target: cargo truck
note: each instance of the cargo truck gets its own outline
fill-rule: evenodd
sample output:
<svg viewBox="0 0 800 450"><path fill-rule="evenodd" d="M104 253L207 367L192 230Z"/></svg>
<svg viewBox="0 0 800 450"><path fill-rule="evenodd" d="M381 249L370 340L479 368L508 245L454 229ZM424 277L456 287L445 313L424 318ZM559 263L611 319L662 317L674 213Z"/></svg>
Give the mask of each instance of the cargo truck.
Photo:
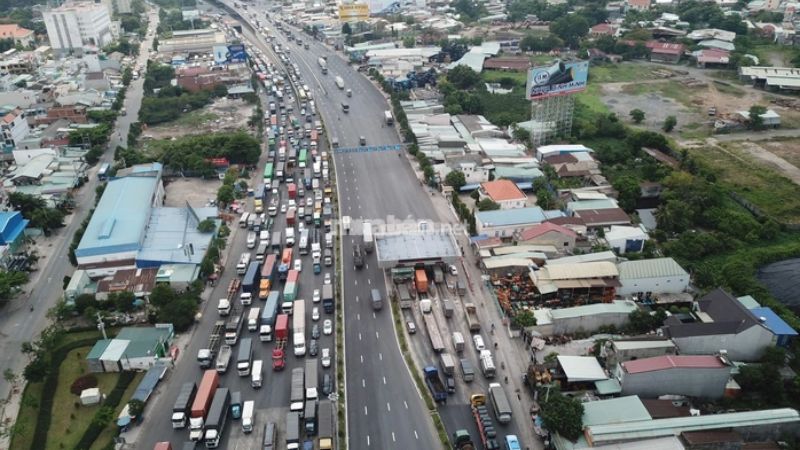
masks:
<svg viewBox="0 0 800 450"><path fill-rule="evenodd" d="M397 295L399 302L400 307L404 309L413 307L414 300L410 293L408 288L407 283L401 283L397 285Z"/></svg>
<svg viewBox="0 0 800 450"><path fill-rule="evenodd" d="M292 370L290 389L290 410L293 411L302 412L304 406L305 396L305 371L301 366Z"/></svg>
<svg viewBox="0 0 800 450"><path fill-rule="evenodd" d="M477 311L476 306L472 303L464 303L465 316L469 327L470 332L476 332L480 331L481 327L479 320L478 322Z"/></svg>
<svg viewBox="0 0 800 450"><path fill-rule="evenodd" d="M251 338L243 338L239 344L237 360L237 372L241 377L250 375L251 369L253 351Z"/></svg>
<svg viewBox="0 0 800 450"><path fill-rule="evenodd" d="M423 319L426 329L428 333L432 348L435 352L439 353L443 352L445 348L437 323L433 314L423 314Z"/></svg>
<svg viewBox="0 0 800 450"><path fill-rule="evenodd" d="M341 76L338 76L335 78L335 82L337 86L340 90L343 90L345 87L344 81Z"/></svg>
<svg viewBox="0 0 800 450"><path fill-rule="evenodd" d="M473 417L477 427L481 442L485 448L500 448L495 439L497 434L494 424L486 404L486 396L482 394L475 394L470 397L470 406Z"/></svg>
<svg viewBox="0 0 800 450"><path fill-rule="evenodd" d="M512 418L512 410L507 396L501 384L497 383L489 383L489 393L494 411L498 421L502 424L506 424L510 422Z"/></svg>
<svg viewBox="0 0 800 450"><path fill-rule="evenodd" d="M428 282L427 275L424 269L416 269L415 272L415 279L416 289L418 293L427 293L428 289Z"/></svg>
<svg viewBox="0 0 800 450"><path fill-rule="evenodd" d="M440 356L441 360L441 364L442 370L445 376L445 383L447 390L449 394L455 394L456 385L454 376L456 363L454 358L450 354L446 353L442 353Z"/></svg>
<svg viewBox="0 0 800 450"><path fill-rule="evenodd" d="M279 310L279 303L280 295L278 291L271 291L263 308L261 314L260 320L259 337L260 341L265 342L270 342L273 338L273 329Z"/></svg>
<svg viewBox="0 0 800 450"><path fill-rule="evenodd" d="M212 330L208 342L205 348L201 348L198 352L197 359L201 368L206 369L211 367L215 363L216 355L217 353L224 334L225 322L222 320L216 321Z"/></svg>
<svg viewBox="0 0 800 450"><path fill-rule="evenodd" d="M465 341L463 336L461 332L456 331L452 333L452 335L454 347L457 353L460 354L463 352L465 345Z"/></svg>
<svg viewBox="0 0 800 450"><path fill-rule="evenodd" d="M241 418L242 412L242 397L240 391L236 391L231 393L230 410L230 414L232 419L237 420Z"/></svg>
<svg viewBox="0 0 800 450"><path fill-rule="evenodd" d="M496 373L496 369L491 352L488 350L481 350L480 353L479 359L482 372L486 378L491 379L495 377Z"/></svg>
<svg viewBox="0 0 800 450"><path fill-rule="evenodd" d="M235 310L225 324L225 343L229 345L236 345L240 335L244 320L244 313L239 309L235 309Z"/></svg>
<svg viewBox="0 0 800 450"><path fill-rule="evenodd" d="M260 300L266 300L275 281L277 265L277 257L274 253L266 256L264 263L261 268L261 275L259 283L259 293L258 295Z"/></svg>
<svg viewBox="0 0 800 450"><path fill-rule="evenodd" d="M373 231L371 223L365 221L363 224L363 239L364 249L367 253L371 253L374 248L374 242Z"/></svg>
<svg viewBox="0 0 800 450"><path fill-rule="evenodd" d="M273 371L282 371L285 367L285 346L287 345L288 337L288 315L282 314L277 317L275 331L276 341L276 345L272 352L272 365Z"/></svg>
<svg viewBox="0 0 800 450"><path fill-rule="evenodd" d="M316 400L318 397L318 389L317 391L318 383L318 359L314 358L306 360L305 371L305 400Z"/></svg>
<svg viewBox="0 0 800 450"><path fill-rule="evenodd" d="M254 401L250 400L244 402L242 417L242 430L245 434L249 434L253 431L255 424L255 420Z"/></svg>
<svg viewBox="0 0 800 450"><path fill-rule="evenodd" d="M425 381L434 399L438 403L446 403L448 394L444 385L435 366L426 366L423 370Z"/></svg>
<svg viewBox="0 0 800 450"><path fill-rule="evenodd" d="M251 373L251 385L254 389L258 389L262 387L263 381L263 360L254 360L253 363Z"/></svg>
<svg viewBox="0 0 800 450"><path fill-rule="evenodd" d="M318 446L319 450L333 450L333 431L334 425L333 420L334 414L333 409L333 405L330 400L322 400L319 404L318 412L317 416L318 420L317 426L318 430Z"/></svg>
<svg viewBox="0 0 800 450"><path fill-rule="evenodd" d="M242 305L247 306L251 304L253 296L258 294L260 269L258 261L251 261L248 267L242 282L242 291L240 298Z"/></svg>
<svg viewBox="0 0 800 450"><path fill-rule="evenodd" d="M191 407L197 392L197 385L193 382L188 382L183 384L173 407L171 418L173 429L179 429L184 428L187 424L187 420L190 414L190 407Z"/></svg>
<svg viewBox="0 0 800 450"><path fill-rule="evenodd" d="M448 299L443 299L441 303L444 316L447 318L451 318L454 314L454 306L452 301Z"/></svg>
<svg viewBox="0 0 800 450"><path fill-rule="evenodd" d="M460 367L462 375L464 381L468 383L474 381L474 370L471 363L468 359L460 359Z"/></svg>
<svg viewBox="0 0 800 450"><path fill-rule="evenodd" d="M322 290L322 303L324 311L329 314L334 312L334 293L332 284L324 284Z"/></svg>
<svg viewBox="0 0 800 450"><path fill-rule="evenodd" d="M299 288L299 272L295 270L289 270L286 283L283 292L284 302L295 301Z"/></svg>
<svg viewBox="0 0 800 450"><path fill-rule="evenodd" d="M230 392L228 388L219 388L215 394L204 428L205 444L207 448L214 448L218 447L222 433L227 422L230 405Z"/></svg>
<svg viewBox="0 0 800 450"><path fill-rule="evenodd" d="M222 345L217 356L216 361L216 369L218 373L223 374L226 372L232 355L232 346L225 344L227 345Z"/></svg>
<svg viewBox="0 0 800 450"><path fill-rule="evenodd" d="M305 301L301 299L293 302L293 307L294 311L292 324L293 336L293 349L295 356L304 356L306 352L305 336L304 332L305 328Z"/></svg>
<svg viewBox="0 0 800 450"><path fill-rule="evenodd" d="M322 74L324 75L328 73L327 62L325 59L321 58L318 58L318 63L321 69Z"/></svg>
<svg viewBox="0 0 800 450"><path fill-rule="evenodd" d="M477 450L470 436L468 431L464 429L458 429L453 434L453 446L454 450Z"/></svg>
<svg viewBox="0 0 800 450"><path fill-rule="evenodd" d="M286 419L286 436L285 441L287 450L296 450L300 449L300 413L296 412L288 412Z"/></svg>
<svg viewBox="0 0 800 450"><path fill-rule="evenodd" d="M248 331L255 332L259 330L260 315L261 309L256 307L254 308L250 308L248 315L247 323Z"/></svg>
<svg viewBox="0 0 800 450"><path fill-rule="evenodd" d="M193 441L200 441L203 437L203 429L205 420L219 384L219 375L215 370L209 369L204 372L193 403L191 409L191 415L189 420L190 426L190 439Z"/></svg>
<svg viewBox="0 0 800 450"><path fill-rule="evenodd" d="M362 246L358 244L353 244L353 259L355 268L358 269L362 268L364 264L364 254L362 248Z"/></svg>

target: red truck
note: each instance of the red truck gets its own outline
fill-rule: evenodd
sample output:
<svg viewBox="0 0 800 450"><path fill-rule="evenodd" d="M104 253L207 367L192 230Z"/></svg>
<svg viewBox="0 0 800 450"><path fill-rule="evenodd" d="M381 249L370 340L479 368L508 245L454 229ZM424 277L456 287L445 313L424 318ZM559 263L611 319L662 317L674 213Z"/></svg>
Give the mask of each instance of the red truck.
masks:
<svg viewBox="0 0 800 450"><path fill-rule="evenodd" d="M274 371L282 371L285 367L285 353L284 349L288 339L289 317L287 314L279 314L276 319L275 330L276 342L276 346L273 350L272 355L272 366Z"/></svg>
<svg viewBox="0 0 800 450"><path fill-rule="evenodd" d="M154 449L155 450L172 450L172 447L170 442L159 442L155 444Z"/></svg>
<svg viewBox="0 0 800 450"><path fill-rule="evenodd" d="M202 439L204 422L219 384L219 373L214 369L208 369L204 373L191 408L190 423L190 439L193 441L198 441Z"/></svg>
<svg viewBox="0 0 800 450"><path fill-rule="evenodd" d="M424 293L428 291L428 282L427 275L424 269L417 269L415 272L415 278L416 288L419 293Z"/></svg>
<svg viewBox="0 0 800 450"><path fill-rule="evenodd" d="M297 185L294 183L289 183L287 186L288 193L289 199L295 199L297 194Z"/></svg>
<svg viewBox="0 0 800 450"><path fill-rule="evenodd" d="M292 207L287 211L286 218L286 222L287 226L294 226L296 219L296 212L297 214L296 208Z"/></svg>

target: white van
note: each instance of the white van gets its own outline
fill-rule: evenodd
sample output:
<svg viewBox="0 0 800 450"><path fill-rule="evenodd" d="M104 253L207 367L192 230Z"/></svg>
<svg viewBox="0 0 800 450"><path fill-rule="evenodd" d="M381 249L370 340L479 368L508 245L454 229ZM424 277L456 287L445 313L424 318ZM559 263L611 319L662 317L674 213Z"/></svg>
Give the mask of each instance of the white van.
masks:
<svg viewBox="0 0 800 450"><path fill-rule="evenodd" d="M257 240L257 236L256 232L252 231L248 233L247 238L247 247L248 249L252 249L256 247Z"/></svg>
<svg viewBox="0 0 800 450"><path fill-rule="evenodd" d="M270 231L268 230L261 230L259 234L259 241L263 243L269 243L270 237Z"/></svg>
<svg viewBox="0 0 800 450"><path fill-rule="evenodd" d="M242 416L242 429L244 433L251 433L254 428L255 413L254 408L254 400L244 401Z"/></svg>
<svg viewBox="0 0 800 450"><path fill-rule="evenodd" d="M248 224L248 220L250 217L250 213L246 212L242 214L240 218L239 223L240 228L247 228Z"/></svg>
<svg viewBox="0 0 800 450"><path fill-rule="evenodd" d="M252 367L251 374L251 386L255 389L262 388L263 376L262 372L263 362L262 360L255 360Z"/></svg>
<svg viewBox="0 0 800 450"><path fill-rule="evenodd" d="M286 228L285 231L285 242L286 246L290 247L294 246L295 242L295 232L294 228Z"/></svg>
<svg viewBox="0 0 800 450"><path fill-rule="evenodd" d="M326 233L325 238L325 246L328 248L333 248L333 234L331 233Z"/></svg>

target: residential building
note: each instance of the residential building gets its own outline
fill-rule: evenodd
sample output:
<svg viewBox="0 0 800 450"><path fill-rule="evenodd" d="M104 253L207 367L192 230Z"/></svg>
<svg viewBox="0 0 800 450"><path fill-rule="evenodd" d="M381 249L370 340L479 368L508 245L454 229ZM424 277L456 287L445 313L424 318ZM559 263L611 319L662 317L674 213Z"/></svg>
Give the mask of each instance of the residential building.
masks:
<svg viewBox="0 0 800 450"><path fill-rule="evenodd" d="M671 340L660 337L655 338L649 337L639 339L633 338L622 340L615 339L607 341L601 351L601 356L605 356L608 367L614 367L619 363L627 361L669 355L675 355L677 352L677 347Z"/></svg>
<svg viewBox="0 0 800 450"><path fill-rule="evenodd" d="M609 303L614 299L619 283L619 273L615 264L610 262L600 261L577 264L548 264L536 270L530 272L530 277L538 294L543 298L556 298L563 302L581 304L601 302Z"/></svg>
<svg viewBox="0 0 800 450"><path fill-rule="evenodd" d="M517 186L513 181L500 179L502 180L498 180L485 182L480 185L479 191L480 200L487 198L500 205L500 209L511 209L522 208L526 206L527 197Z"/></svg>
<svg viewBox="0 0 800 450"><path fill-rule="evenodd" d="M668 317L663 328L664 334L672 339L678 347L681 354L688 355L714 355L723 350L727 352L729 358L734 361L758 361L769 346L773 345L774 333L751 312L736 299L722 289L716 289L700 299L697 303L697 310L690 315L672 316Z"/></svg>
<svg viewBox="0 0 800 450"><path fill-rule="evenodd" d="M21 161L8 179L13 186L14 191L41 197L47 200L51 200L51 206L55 206L66 197L71 190L79 186L85 176L89 166L83 160L86 151L75 152L71 156L66 151L61 154L46 150L40 150L37 155L32 157L26 162Z"/></svg>
<svg viewBox="0 0 800 450"><path fill-rule="evenodd" d="M775 335L775 345L782 347L788 348L794 339L798 336L798 332L795 330L774 311L768 307L758 307L750 309L753 314Z"/></svg>
<svg viewBox="0 0 800 450"><path fill-rule="evenodd" d="M110 13L115 14L113 13L124 14L128 14L132 13L132 9L131 0L101 0L101 4L105 5Z"/></svg>
<svg viewBox="0 0 800 450"><path fill-rule="evenodd" d="M699 49L692 53L692 58L695 59L697 66L702 68L726 66L730 63L730 52L726 50L706 48L707 49Z"/></svg>
<svg viewBox="0 0 800 450"><path fill-rule="evenodd" d="M626 0L628 9L640 11L644 11L650 9L651 4L651 0Z"/></svg>
<svg viewBox="0 0 800 450"><path fill-rule="evenodd" d="M534 313L537 320L533 330L544 336L561 335L571 335L577 333L592 333L603 327L614 327L618 330L628 323L630 313L639 309L634 301L614 301L610 303L601 303L564 308L554 309L547 308L535 309Z"/></svg>
<svg viewBox="0 0 800 450"><path fill-rule="evenodd" d="M145 268L141 269L130 269L118 270L112 275L97 280L95 298L100 301L107 300L109 294L123 292L128 292L133 293L135 297L140 298L150 297L149 295L156 284L156 276L159 269L151 268Z"/></svg>
<svg viewBox="0 0 800 450"><path fill-rule="evenodd" d="M495 179L505 179L513 181L516 183L529 183L531 180L545 176L539 167L538 163L532 162L526 162L508 165L499 165L499 160L493 160L494 166L494 171Z"/></svg>
<svg viewBox="0 0 800 450"><path fill-rule="evenodd" d="M557 217L562 217L565 215L559 210L545 211L537 206L512 209L489 211L480 211L475 213L477 234L489 237L511 238L517 233L521 232L526 228Z"/></svg>
<svg viewBox="0 0 800 450"><path fill-rule="evenodd" d="M0 215L0 266L7 270L15 264L15 257L26 250L25 240L25 236L24 232L30 222L23 218L20 212L16 211L2 211Z"/></svg>
<svg viewBox="0 0 800 450"><path fill-rule="evenodd" d="M671 63L678 63L686 50L684 44L667 43L655 41L648 41L645 45L650 51L650 59L652 62Z"/></svg>
<svg viewBox="0 0 800 450"><path fill-rule="evenodd" d="M21 27L17 24L0 24L0 39L13 39L15 43L25 47L29 47L35 43L35 35L34 31Z"/></svg>
<svg viewBox="0 0 800 450"><path fill-rule="evenodd" d="M2 115L2 120L0 123L0 129L3 139L3 148L6 153L10 152L16 147L18 143L26 138L30 132L30 128L24 112L20 107L2 107L0 110L0 115Z"/></svg>
<svg viewBox="0 0 800 450"><path fill-rule="evenodd" d="M606 23L600 23L590 28L589 35L595 38L603 36L607 36L616 37L619 35L619 26L614 24Z"/></svg>
<svg viewBox="0 0 800 450"><path fill-rule="evenodd" d="M624 210L617 207L618 208L595 209L585 209L574 212L574 215L582 220L588 229L595 228L603 228L615 225L628 225L631 223L630 218Z"/></svg>
<svg viewBox="0 0 800 450"><path fill-rule="evenodd" d="M529 245L553 245L560 253L572 253L578 236L576 232L563 226L548 222L545 222L526 229L521 232L516 240L518 244Z"/></svg>
<svg viewBox="0 0 800 450"><path fill-rule="evenodd" d="M635 295L641 300L651 299L661 294L675 294L684 292L689 288L690 276L672 257L657 258L641 260L623 261L618 264L620 287L617 294L623 297Z"/></svg>
<svg viewBox="0 0 800 450"><path fill-rule="evenodd" d="M605 231L604 238L608 244L617 254L622 255L626 253L637 253L642 251L644 247L644 243L648 240L648 233L640 227L628 226L620 226L612 225L608 231Z"/></svg>
<svg viewBox="0 0 800 450"><path fill-rule="evenodd" d="M44 19L50 44L56 54L63 55L69 53L82 54L85 47L103 47L113 42L111 30L111 15L106 5L89 2L69 2L57 7L43 12Z"/></svg>
<svg viewBox="0 0 800 450"><path fill-rule="evenodd" d="M731 376L732 365L724 356L702 355L666 355L618 363L616 377L622 388L622 395L636 395L643 397L655 398L666 395L678 395L692 397L717 399L724 395L726 386Z"/></svg>
<svg viewBox="0 0 800 450"><path fill-rule="evenodd" d="M86 357L89 371L95 373L147 370L168 354L170 345L174 335L173 324L157 324L153 327L123 327L114 339L105 339L97 341Z"/></svg>

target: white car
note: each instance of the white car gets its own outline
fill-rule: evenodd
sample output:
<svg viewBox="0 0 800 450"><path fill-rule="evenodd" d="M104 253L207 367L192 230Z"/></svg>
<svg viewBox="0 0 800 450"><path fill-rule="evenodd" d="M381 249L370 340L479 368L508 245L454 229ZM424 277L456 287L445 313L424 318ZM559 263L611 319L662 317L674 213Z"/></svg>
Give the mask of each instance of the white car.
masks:
<svg viewBox="0 0 800 450"><path fill-rule="evenodd" d="M323 323L323 334L326 335L331 335L332 333L332 322L330 319L326 319Z"/></svg>
<svg viewBox="0 0 800 450"><path fill-rule="evenodd" d="M480 352L481 351L485 349L485 345L481 335L475 334L477 335L473 335L473 340L476 350Z"/></svg>
<svg viewBox="0 0 800 450"><path fill-rule="evenodd" d="M324 274L324 284L331 284L331 276L329 272Z"/></svg>
<svg viewBox="0 0 800 450"><path fill-rule="evenodd" d="M295 259L294 264L294 270L298 271L296 272L301 272L302 270L302 260L300 259Z"/></svg>
<svg viewBox="0 0 800 450"><path fill-rule="evenodd" d="M315 289L313 292L313 294L312 299L313 303L319 303L321 300L321 296L320 291L319 289Z"/></svg>
<svg viewBox="0 0 800 450"><path fill-rule="evenodd" d="M295 200L294 199L290 199L288 202L288 206L291 208L292 207L296 207L297 205Z"/></svg>
<svg viewBox="0 0 800 450"><path fill-rule="evenodd" d="M324 348L322 349L321 358L321 364L323 368L329 368L331 365L330 349L328 348Z"/></svg>
<svg viewBox="0 0 800 450"><path fill-rule="evenodd" d="M451 275L456 276L458 275L458 271L456 266L451 264L448 269Z"/></svg>
<svg viewBox="0 0 800 450"><path fill-rule="evenodd" d="M280 212L282 213L286 213L287 209L287 205L285 203L281 205Z"/></svg>
<svg viewBox="0 0 800 450"><path fill-rule="evenodd" d="M313 307L312 312L312 320L314 321L318 321L320 318L319 308L317 307Z"/></svg>

